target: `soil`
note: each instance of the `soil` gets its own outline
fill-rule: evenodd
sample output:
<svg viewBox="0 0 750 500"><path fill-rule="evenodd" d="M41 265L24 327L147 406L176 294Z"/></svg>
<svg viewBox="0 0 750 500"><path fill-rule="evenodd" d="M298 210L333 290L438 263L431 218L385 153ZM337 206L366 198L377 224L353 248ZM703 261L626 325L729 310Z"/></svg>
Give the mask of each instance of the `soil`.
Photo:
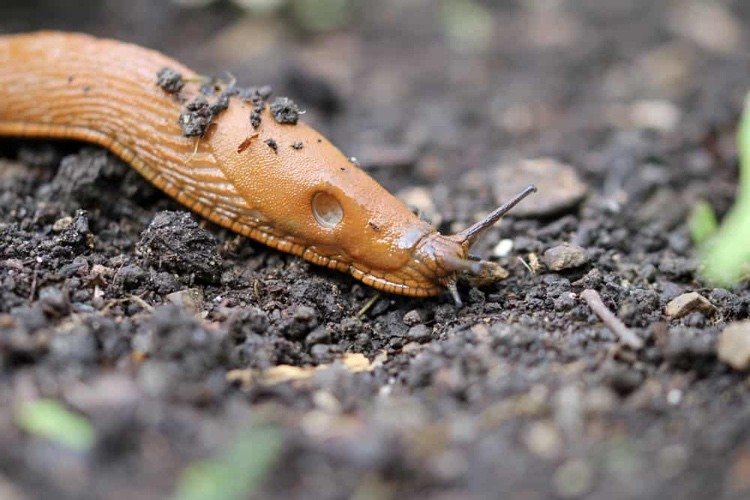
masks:
<svg viewBox="0 0 750 500"><path fill-rule="evenodd" d="M337 30L314 34L290 14L250 19L228 1L193 10L168 3L104 1L89 9L70 1L32 4L13 0L0 6L0 32L55 27L134 41L159 49L208 74L229 70L242 84L267 84L296 101L311 122L390 189L412 201L445 232L463 229L497 205L492 180L530 158L547 157L571 166L588 189L579 203L524 218L510 216L485 236L476 252L491 257L498 241L511 240L513 248L494 257L511 273L507 280L478 288L462 284L463 309L447 295L425 301L380 294L343 274L319 268L216 227L187 212L107 152L84 144L3 139L0 145L0 491L3 497L158 498L170 494L187 464L221 454L249 423L260 420L280 430L281 450L254 493L261 498L655 498L740 498L750 494L750 399L747 376L716 359L716 339L725 325L750 316L750 287L710 288L699 282L687 219L697 200L707 200L723 214L731 204L738 174L733 134L745 94L750 86L750 5L741 0L668 2L480 2L478 24L490 19L495 31L483 40L481 28L455 32L455 16L427 1L354 2L349 22ZM56 399L91 422L96 436L91 450L78 452L19 429L12 409L39 396ZM621 344L578 295L585 289L596 289L605 303L646 345L636 352ZM707 298L716 309L669 320L663 311L670 300L692 290ZM576 265L552 272L540 261L546 251L564 244L577 248ZM291 381L270 378L279 365L320 368ZM362 353L371 365L358 370L345 363L347 353ZM535 196L567 186L553 180Z"/></svg>

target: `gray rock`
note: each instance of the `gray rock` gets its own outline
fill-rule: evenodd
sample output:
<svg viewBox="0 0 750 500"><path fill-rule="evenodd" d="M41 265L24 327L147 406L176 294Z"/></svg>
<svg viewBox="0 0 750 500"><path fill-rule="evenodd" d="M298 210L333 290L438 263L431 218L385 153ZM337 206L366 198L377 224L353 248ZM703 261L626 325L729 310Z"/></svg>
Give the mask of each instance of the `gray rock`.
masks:
<svg viewBox="0 0 750 500"><path fill-rule="evenodd" d="M407 339L415 341L422 341L427 340L431 338L431 331L426 325L422 324L418 324L410 328L407 334Z"/></svg>
<svg viewBox="0 0 750 500"><path fill-rule="evenodd" d="M421 317L417 309L413 309L406 313L403 318L403 322L408 326L413 326L421 322Z"/></svg>
<svg viewBox="0 0 750 500"><path fill-rule="evenodd" d="M535 184L538 190L538 194L529 197L513 209L512 214L517 217L530 217L547 216L563 212L572 208L579 204L587 194L588 188L580 179L573 167L548 158L535 159L522 161L518 164L507 164L499 166L493 174L494 195L496 203L501 204L507 201L529 184Z"/></svg>
<svg viewBox="0 0 750 500"><path fill-rule="evenodd" d="M545 251L542 258L545 265L552 271L559 271L579 267L587 263L588 259L585 249L577 245L563 244L551 248Z"/></svg>

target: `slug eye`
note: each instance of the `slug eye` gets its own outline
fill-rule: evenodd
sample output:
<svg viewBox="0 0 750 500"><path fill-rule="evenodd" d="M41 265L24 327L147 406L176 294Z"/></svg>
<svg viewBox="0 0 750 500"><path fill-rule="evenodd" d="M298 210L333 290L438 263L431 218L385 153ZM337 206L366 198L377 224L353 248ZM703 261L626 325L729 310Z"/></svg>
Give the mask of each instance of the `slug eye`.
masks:
<svg viewBox="0 0 750 500"><path fill-rule="evenodd" d="M343 218L343 208L333 195L323 192L318 192L313 196L312 203L312 212L318 224L325 228L332 229L341 222Z"/></svg>

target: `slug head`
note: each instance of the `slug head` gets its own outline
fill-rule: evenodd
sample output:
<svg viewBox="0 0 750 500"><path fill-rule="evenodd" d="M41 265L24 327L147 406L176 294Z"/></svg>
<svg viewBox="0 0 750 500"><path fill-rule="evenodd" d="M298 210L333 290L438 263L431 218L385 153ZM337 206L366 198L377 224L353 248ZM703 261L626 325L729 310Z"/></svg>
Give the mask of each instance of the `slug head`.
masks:
<svg viewBox="0 0 750 500"><path fill-rule="evenodd" d="M234 102L219 117L204 139L208 141L224 175L244 200L243 211L264 234L257 238L275 248L299 255L314 263L349 273L366 284L385 292L422 297L438 295L448 288L456 301L461 303L454 286L460 274L468 274L483 280L503 278L504 270L496 263L474 259L469 256L469 250L479 237L511 208L536 188L530 186L512 200L489 214L485 219L457 234L448 236L441 235L429 224L416 217L403 202L392 195L316 131L301 122L295 125L277 123L266 109L257 130L250 129L248 117L251 108L244 103Z"/></svg>
<svg viewBox="0 0 750 500"><path fill-rule="evenodd" d="M457 305L461 306L461 300L456 287L457 278L462 275L467 275L475 282L491 282L507 277L507 273L498 263L482 260L470 255L469 251L476 241L506 213L527 196L537 191L535 186L529 185L512 199L493 211L480 221L457 234L445 236L435 232L424 238L415 248L413 262L409 267L419 269L425 281L438 284L448 289Z"/></svg>

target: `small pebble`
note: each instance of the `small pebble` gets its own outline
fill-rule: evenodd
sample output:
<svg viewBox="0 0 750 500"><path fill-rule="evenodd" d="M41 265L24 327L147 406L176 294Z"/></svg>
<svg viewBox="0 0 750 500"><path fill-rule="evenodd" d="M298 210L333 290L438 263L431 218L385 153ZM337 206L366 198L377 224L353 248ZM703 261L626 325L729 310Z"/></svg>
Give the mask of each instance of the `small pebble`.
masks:
<svg viewBox="0 0 750 500"><path fill-rule="evenodd" d="M681 112L679 108L670 102L665 100L642 100L634 103L630 109L630 119L632 124L638 128L655 130L662 132L668 132L673 130L680 123L681 117Z"/></svg>
<svg viewBox="0 0 750 500"><path fill-rule="evenodd" d="M493 256L500 258L505 257L510 254L513 248L514 244L512 239L501 239L495 246L493 250Z"/></svg>
<svg viewBox="0 0 750 500"><path fill-rule="evenodd" d="M192 288L181 290L166 295L166 299L170 302L192 313L196 313L200 311L204 300L204 296L202 290L197 288Z"/></svg>
<svg viewBox="0 0 750 500"><path fill-rule="evenodd" d="M407 334L407 338L412 341L422 341L427 340L431 338L431 331L426 325L422 324L418 324L410 328Z"/></svg>
<svg viewBox="0 0 750 500"><path fill-rule="evenodd" d="M513 209L511 214L516 217L533 217L554 215L573 208L583 200L587 193L588 187L579 177L573 167L548 158L521 161L520 164L508 164L499 166L494 172L492 182L496 204L505 203L529 184L534 184L538 190L537 194L529 197Z"/></svg>
<svg viewBox="0 0 750 500"><path fill-rule="evenodd" d="M295 320L300 321L308 321L316 319L317 314L315 309L309 306L301 305L295 309L293 316Z"/></svg>
<svg viewBox="0 0 750 500"><path fill-rule="evenodd" d="M680 318L692 312L697 311L709 315L716 310L715 306L707 299L696 292L688 292L680 295L670 301L665 308L665 313L667 317L674 319Z"/></svg>
<svg viewBox="0 0 750 500"><path fill-rule="evenodd" d="M567 269L576 268L581 266L588 262L588 257L584 248L576 245L562 244L551 248L545 251L543 255L542 260L547 267L552 271L559 271Z"/></svg>
<svg viewBox="0 0 750 500"><path fill-rule="evenodd" d="M55 221L52 227L52 230L57 233L61 232L70 227L73 222L73 218L69 216L65 216Z"/></svg>
<svg viewBox="0 0 750 500"><path fill-rule="evenodd" d="M719 337L717 345L717 353L720 360L737 370L745 370L750 368L750 320L732 323L725 327Z"/></svg>
<svg viewBox="0 0 750 500"><path fill-rule="evenodd" d="M408 326L412 326L416 325L422 321L421 317L417 309L413 309L406 313L403 318L403 322Z"/></svg>
<svg viewBox="0 0 750 500"><path fill-rule="evenodd" d="M413 187L398 191L397 196L406 203L409 207L418 211L418 215L423 219L430 221L434 225L439 225L441 221L440 217L432 199L431 193L427 188L421 187Z"/></svg>
<svg viewBox="0 0 750 500"><path fill-rule="evenodd" d="M530 451L541 458L551 460L556 458L560 453L563 444L562 439L555 426L547 422L534 422L526 431L523 436L524 443Z"/></svg>

